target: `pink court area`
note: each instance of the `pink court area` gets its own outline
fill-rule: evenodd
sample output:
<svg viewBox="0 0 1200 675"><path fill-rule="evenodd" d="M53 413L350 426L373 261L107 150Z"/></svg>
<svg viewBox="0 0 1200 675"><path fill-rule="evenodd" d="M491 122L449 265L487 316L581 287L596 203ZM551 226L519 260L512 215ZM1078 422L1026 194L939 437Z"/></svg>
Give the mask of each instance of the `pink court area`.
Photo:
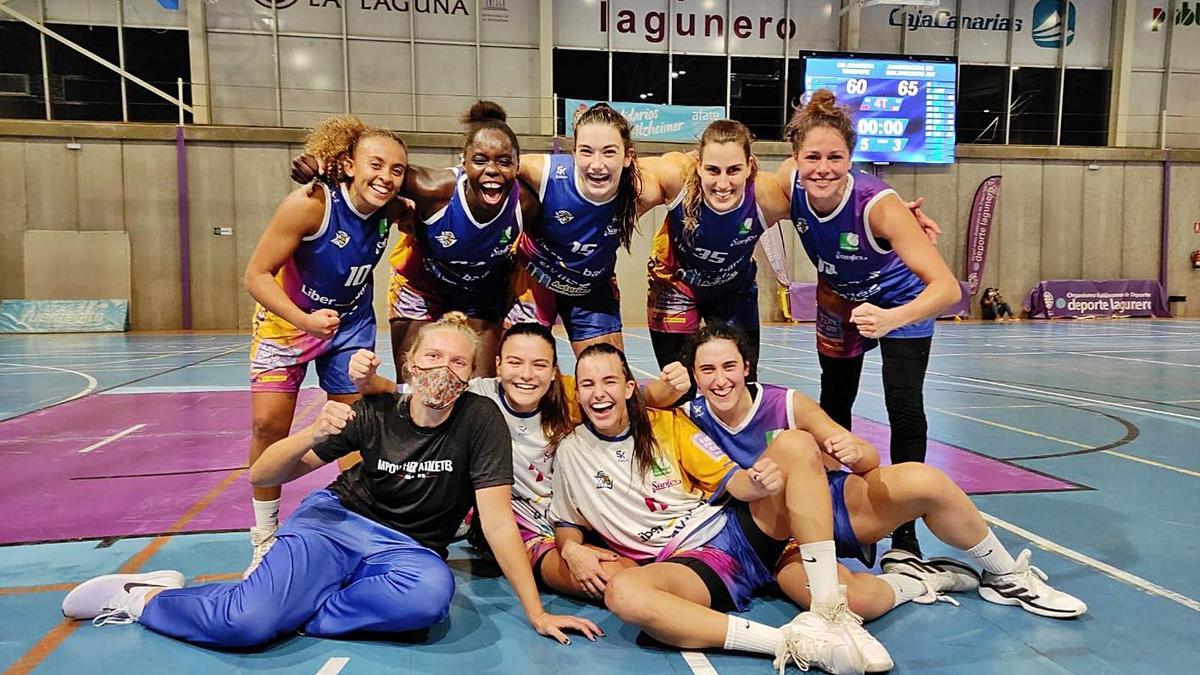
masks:
<svg viewBox="0 0 1200 675"><path fill-rule="evenodd" d="M8 516L0 522L0 545L80 539L96 539L175 532L219 531L248 528L254 520L250 508L251 491L244 470L249 439L250 395L246 390L94 395L0 423L0 452L4 469L0 476L0 511ZM969 494L1079 489L1077 485L933 440L929 441L927 462L945 471ZM285 486L282 510L286 516L306 494L333 481L337 469L331 465ZM296 427L313 419L325 397L317 389L304 389L297 405ZM889 427L873 421L857 419L854 430L886 453Z"/></svg>

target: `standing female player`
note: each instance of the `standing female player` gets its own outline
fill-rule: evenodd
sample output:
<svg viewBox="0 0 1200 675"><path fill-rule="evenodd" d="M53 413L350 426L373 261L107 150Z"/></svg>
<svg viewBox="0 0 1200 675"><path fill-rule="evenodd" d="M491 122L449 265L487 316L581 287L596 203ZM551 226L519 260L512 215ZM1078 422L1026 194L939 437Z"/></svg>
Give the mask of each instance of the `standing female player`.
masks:
<svg viewBox="0 0 1200 675"><path fill-rule="evenodd" d="M827 90L817 90L805 107L796 110L786 129L793 147L794 168L786 161L782 169L791 203L791 217L807 253L818 272L816 337L821 367L821 407L840 425L849 430L865 352L880 344L882 356L882 377L891 432L891 462L924 461L927 429L923 403L923 382L929 356L935 316L960 298L960 287L938 252L899 197L886 183L868 174L850 169L856 133L848 112L837 105L835 96ZM891 544L921 557L913 522L896 529Z"/></svg>
<svg viewBox="0 0 1200 675"><path fill-rule="evenodd" d="M69 618L93 618L97 624L138 622L156 632L195 644L224 649L256 648L298 629L312 637L342 637L361 631L390 634L425 628L447 617L456 582L444 559L454 530L473 502L477 506L484 533L530 624L540 633L567 644L566 630L576 630L591 639L603 633L588 619L548 614L542 605L509 503L513 479L509 435L494 403L465 391L479 346L463 314L453 312L420 330L405 368L413 394L367 396L352 406L329 400L318 420L303 430L270 446L250 472L255 485L271 485L296 479L343 455L360 449L365 460L340 475L328 488L312 492L279 531L278 541L252 575L240 583L217 583L182 589L184 575L174 571L99 576L74 588L63 601L62 611Z"/></svg>
<svg viewBox="0 0 1200 675"><path fill-rule="evenodd" d="M498 338L509 299L507 292L512 250L524 224L537 219L540 208L532 191L522 190L517 178L520 165L519 143L502 107L491 101L477 101L462 117L467 128L461 166L449 169L431 169L411 165L399 195L414 201L420 221L414 228L402 230L390 254L392 270L388 293L392 346L397 372L403 372L403 360L419 327L451 311L463 311L481 338L480 375L493 375ZM305 154L293 161L293 179L306 183L322 171L317 157Z"/></svg>
<svg viewBox="0 0 1200 675"><path fill-rule="evenodd" d="M296 189L283 200L259 241L245 272L245 286L257 302L250 353L253 424L249 463L252 467L266 448L289 434L298 393L309 362L315 360L321 388L334 400L349 403L359 398L346 372L349 359L357 349L374 347L377 325L372 307L372 271L385 249L391 223L409 216L400 202L392 202L407 171L407 149L399 136L385 129L371 128L353 116L336 116L316 125L305 144L308 153L331 158L329 182ZM256 522L250 533L254 552L246 575L253 571L275 540L281 489L277 486L255 486L253 508Z"/></svg>

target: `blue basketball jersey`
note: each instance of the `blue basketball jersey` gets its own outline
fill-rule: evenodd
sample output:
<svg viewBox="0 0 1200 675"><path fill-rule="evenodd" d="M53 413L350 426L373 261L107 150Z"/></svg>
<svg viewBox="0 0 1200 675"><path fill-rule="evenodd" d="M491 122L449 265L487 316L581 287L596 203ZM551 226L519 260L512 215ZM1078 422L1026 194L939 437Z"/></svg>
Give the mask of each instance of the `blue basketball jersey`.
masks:
<svg viewBox="0 0 1200 675"><path fill-rule="evenodd" d="M386 249L390 225L384 208L364 215L355 209L344 186L335 189L322 182L317 182L326 194L326 212L319 230L311 236L305 237L278 274L281 287L297 306L309 312L324 308L333 309L344 315L371 304L372 271Z"/></svg>
<svg viewBox="0 0 1200 675"><path fill-rule="evenodd" d="M675 267L672 271L684 282L694 287L724 286L742 275L752 273L752 257L755 244L765 230L765 218L756 202L754 182L747 182L743 198L739 204L726 212L717 212L702 200L699 210L697 227L690 233L685 233L684 203L687 190L682 191L670 206L666 220L671 251L666 257L675 260L651 260L666 268ZM653 253L659 254L656 240Z"/></svg>
<svg viewBox="0 0 1200 675"><path fill-rule="evenodd" d="M890 247L886 248L873 237L868 220L870 210L880 198L896 192L883 181L862 171L851 171L848 175L844 199L832 213L821 217L812 211L798 175L794 175L790 214L806 252L819 273L838 296L853 302L869 302L879 307L888 308L905 304L917 296L926 287Z"/></svg>
<svg viewBox="0 0 1200 675"><path fill-rule="evenodd" d="M479 288L482 283L505 283L504 276L508 270L507 263L515 241L522 228L520 201L520 181L515 181L499 213L491 220L485 223L476 221L467 204L465 191L467 178L465 172L457 167L455 193L446 206L426 220L420 236L421 252L426 270L437 280L465 290Z"/></svg>
<svg viewBox="0 0 1200 675"><path fill-rule="evenodd" d="M579 192L573 155L567 154L548 154L539 197L542 204L542 217L536 228L536 238L526 234L517 245L520 262L539 284L559 294L569 296L585 296L601 285L609 283L614 273L619 242L618 201L616 197L602 203L590 201Z"/></svg>
<svg viewBox="0 0 1200 675"><path fill-rule="evenodd" d="M785 430L796 428L792 396L792 390L774 385L747 383L753 401L750 414L745 421L735 427L727 426L710 410L704 397L698 396L684 404L684 410L701 431L716 442L727 455L743 468L750 468L764 452L775 435Z"/></svg>

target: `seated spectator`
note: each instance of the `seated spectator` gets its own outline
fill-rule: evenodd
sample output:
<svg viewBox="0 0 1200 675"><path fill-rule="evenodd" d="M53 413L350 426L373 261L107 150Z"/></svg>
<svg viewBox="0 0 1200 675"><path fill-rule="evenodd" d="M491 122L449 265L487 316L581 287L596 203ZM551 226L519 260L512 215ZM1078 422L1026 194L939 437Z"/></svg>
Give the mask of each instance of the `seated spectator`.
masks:
<svg viewBox="0 0 1200 675"><path fill-rule="evenodd" d="M980 301L981 307L982 318L989 321L1002 320L1006 317L1010 320L1016 320L1010 306L1001 294L1000 289L989 288L985 289Z"/></svg>

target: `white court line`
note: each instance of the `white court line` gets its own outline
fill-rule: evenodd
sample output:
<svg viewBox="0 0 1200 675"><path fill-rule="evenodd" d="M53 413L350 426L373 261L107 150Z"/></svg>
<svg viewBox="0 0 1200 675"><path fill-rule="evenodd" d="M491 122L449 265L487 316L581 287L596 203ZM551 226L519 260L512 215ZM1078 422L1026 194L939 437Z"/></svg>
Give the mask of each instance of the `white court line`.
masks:
<svg viewBox="0 0 1200 675"><path fill-rule="evenodd" d="M111 436L89 446L78 451L79 454L85 454L105 445L135 432L147 426L143 423L132 426Z"/></svg>
<svg viewBox="0 0 1200 675"><path fill-rule="evenodd" d="M35 368L41 370L47 370L72 374L84 378L87 383L84 389L71 396L47 405L43 407L48 407L73 400L84 396L95 390L98 385L97 380L89 374L67 369L49 366L42 366L30 364L17 364L0 362L0 366L22 367Z"/></svg>
<svg viewBox="0 0 1200 675"><path fill-rule="evenodd" d="M241 384L239 385L185 385L147 386L125 385L98 392L99 395L119 395L142 394L175 393L198 393L240 391L248 391L249 384ZM304 387L308 388L318 388L316 387Z"/></svg>
<svg viewBox="0 0 1200 675"><path fill-rule="evenodd" d="M1112 356L1094 352L1090 353L1084 352L1063 352L1066 354L1118 360L1166 365L1171 366L1200 368L1200 364L1189 364L1174 362L1167 362L1155 360Z"/></svg>
<svg viewBox="0 0 1200 675"><path fill-rule="evenodd" d="M945 409L927 405L926 410L933 411L1005 430L1071 446L1089 450L1092 446L1001 423L965 415ZM1112 450L1106 449L1097 452L1194 477L1200 477L1200 472L1159 462ZM759 364L760 371L767 370L794 377L798 377L818 382L820 379ZM878 398L883 398L882 394L865 389L859 391Z"/></svg>
<svg viewBox="0 0 1200 675"><path fill-rule="evenodd" d="M685 651L680 654L695 675L718 675L718 672L703 653L691 651Z"/></svg>
<svg viewBox="0 0 1200 675"><path fill-rule="evenodd" d="M1027 539L1043 549L1060 555L1073 561L1091 568L1147 593L1168 599L1194 611L1200 612L1200 602L1135 575L1061 545L1018 526L981 511L983 518L991 524Z"/></svg>
<svg viewBox="0 0 1200 675"><path fill-rule="evenodd" d="M322 667L316 673L316 675L338 675L348 663L350 659L347 657L332 657L326 661Z"/></svg>

